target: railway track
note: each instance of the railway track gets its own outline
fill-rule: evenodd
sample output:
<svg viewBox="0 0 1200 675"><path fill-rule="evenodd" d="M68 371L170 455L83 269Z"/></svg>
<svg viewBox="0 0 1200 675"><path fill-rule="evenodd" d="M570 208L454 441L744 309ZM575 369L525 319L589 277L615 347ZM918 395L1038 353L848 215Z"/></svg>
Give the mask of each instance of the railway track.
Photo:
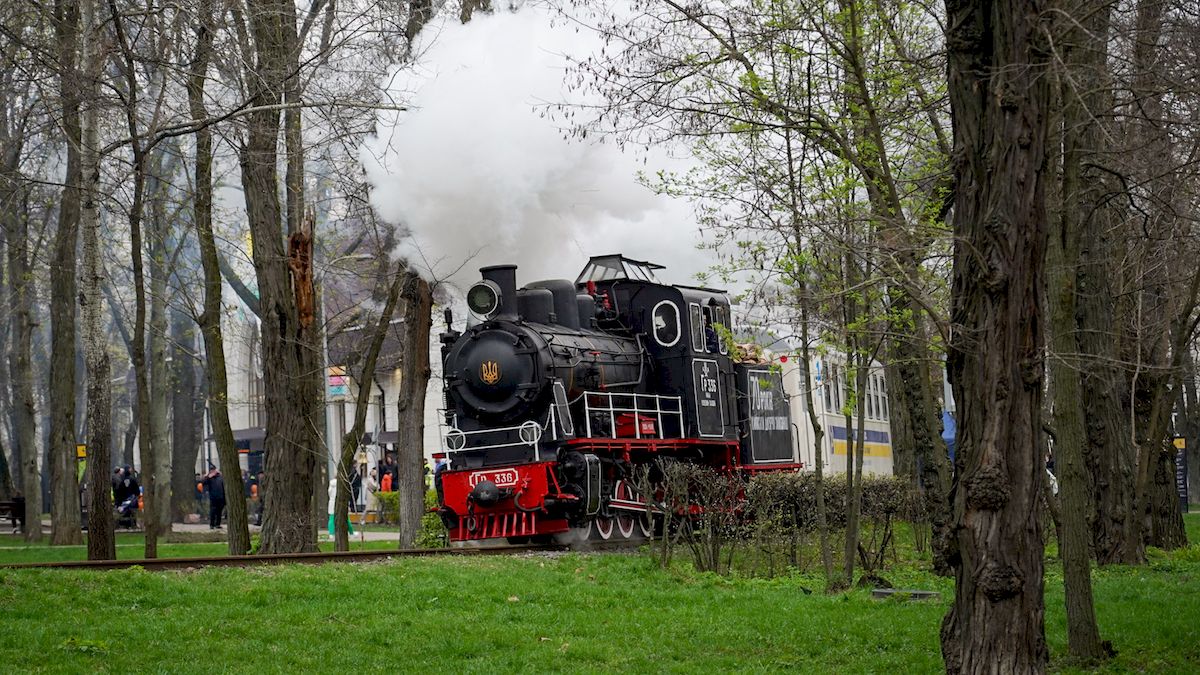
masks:
<svg viewBox="0 0 1200 675"><path fill-rule="evenodd" d="M371 550L338 552L321 552L232 556L176 557L167 558L93 561L87 560L0 564L0 570L57 569L102 570L116 570L137 567L152 571L197 569L204 567L246 567L283 564L321 564L337 562L365 562L398 558L434 557L441 556L472 557L544 552L589 551L611 551L631 548L630 542L607 542L595 541L572 545L562 544L514 545L452 548Z"/></svg>

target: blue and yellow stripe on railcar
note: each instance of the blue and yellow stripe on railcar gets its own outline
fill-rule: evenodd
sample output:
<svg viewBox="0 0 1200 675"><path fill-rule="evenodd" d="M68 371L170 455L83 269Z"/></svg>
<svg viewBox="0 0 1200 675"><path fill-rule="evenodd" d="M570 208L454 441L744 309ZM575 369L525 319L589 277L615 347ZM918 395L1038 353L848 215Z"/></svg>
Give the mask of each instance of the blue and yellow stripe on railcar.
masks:
<svg viewBox="0 0 1200 675"><path fill-rule="evenodd" d="M892 451L889 432L881 430L866 429L863 453L863 457L892 458ZM832 439L833 454L845 456L847 452L847 431L845 426L831 426L830 431Z"/></svg>

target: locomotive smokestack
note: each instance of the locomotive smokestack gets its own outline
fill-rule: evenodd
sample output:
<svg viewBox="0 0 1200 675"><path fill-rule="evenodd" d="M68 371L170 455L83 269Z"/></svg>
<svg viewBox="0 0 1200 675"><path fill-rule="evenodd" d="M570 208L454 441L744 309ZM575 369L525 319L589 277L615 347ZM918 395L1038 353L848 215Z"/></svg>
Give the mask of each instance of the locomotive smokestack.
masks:
<svg viewBox="0 0 1200 675"><path fill-rule="evenodd" d="M480 268L481 275L485 280L492 281L499 288L501 299L499 311L493 318L500 320L516 321L518 317L518 312L516 288L516 265L499 265Z"/></svg>

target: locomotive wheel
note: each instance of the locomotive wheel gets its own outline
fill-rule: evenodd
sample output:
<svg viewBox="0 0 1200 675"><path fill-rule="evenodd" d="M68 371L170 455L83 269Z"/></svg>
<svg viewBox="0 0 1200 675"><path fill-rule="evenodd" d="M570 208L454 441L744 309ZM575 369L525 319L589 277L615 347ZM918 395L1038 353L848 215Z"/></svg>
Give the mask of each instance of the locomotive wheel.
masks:
<svg viewBox="0 0 1200 675"><path fill-rule="evenodd" d="M633 538L635 530L635 523L639 517L620 509L615 519L621 537L625 539L629 539ZM614 497L619 500L625 500L632 501L636 499L635 493L626 481L618 481L616 485Z"/></svg>
<svg viewBox="0 0 1200 675"><path fill-rule="evenodd" d="M614 531L614 518L610 516L605 517L598 514L594 519L594 530L599 539L607 541L612 538Z"/></svg>

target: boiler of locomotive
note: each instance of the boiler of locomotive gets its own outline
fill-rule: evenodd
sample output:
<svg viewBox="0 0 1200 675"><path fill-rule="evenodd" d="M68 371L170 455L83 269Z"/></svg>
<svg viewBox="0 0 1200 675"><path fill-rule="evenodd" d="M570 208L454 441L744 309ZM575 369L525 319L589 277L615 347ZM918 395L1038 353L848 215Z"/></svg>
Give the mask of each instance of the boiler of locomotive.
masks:
<svg viewBox="0 0 1200 675"><path fill-rule="evenodd" d="M552 383L560 382L573 399L582 389L603 389L607 386L636 390L642 378L642 350L635 339L613 335L593 329L590 316L585 316L590 298L576 295L573 285L565 281L539 282L517 293L514 265L481 268L482 279L467 292L467 305L478 320L460 336L454 336L444 353L444 371L449 402L470 417L493 423L510 423L535 416L549 402Z"/></svg>

